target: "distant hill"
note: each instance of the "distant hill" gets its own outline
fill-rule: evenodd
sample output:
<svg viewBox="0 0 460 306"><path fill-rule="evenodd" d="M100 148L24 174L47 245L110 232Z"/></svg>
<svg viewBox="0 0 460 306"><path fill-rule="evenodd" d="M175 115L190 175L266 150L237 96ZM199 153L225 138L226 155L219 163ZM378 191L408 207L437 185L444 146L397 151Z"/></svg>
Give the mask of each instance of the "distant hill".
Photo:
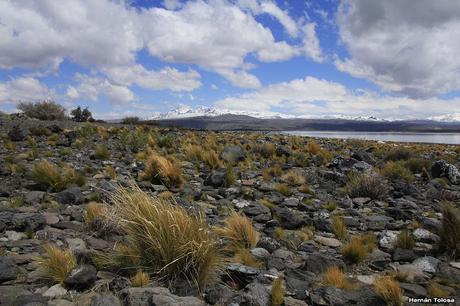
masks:
<svg viewBox="0 0 460 306"><path fill-rule="evenodd" d="M162 119L158 120L148 120L147 123L163 126L176 127L195 129L218 130L250 130L254 131L258 130L269 131L304 130L343 131L403 132L456 132L460 133L460 122L446 122L430 120L394 121L335 119L320 119L278 118L262 119L244 115L225 114L225 115Z"/></svg>

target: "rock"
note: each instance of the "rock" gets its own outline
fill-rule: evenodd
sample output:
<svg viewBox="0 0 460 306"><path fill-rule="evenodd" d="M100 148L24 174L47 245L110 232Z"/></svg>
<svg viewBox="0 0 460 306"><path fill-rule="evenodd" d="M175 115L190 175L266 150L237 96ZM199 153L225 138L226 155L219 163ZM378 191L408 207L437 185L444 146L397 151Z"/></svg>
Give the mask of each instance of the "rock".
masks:
<svg viewBox="0 0 460 306"><path fill-rule="evenodd" d="M8 240L11 241L17 241L22 239L26 239L27 237L27 235L26 234L22 232L10 231L5 231L5 234Z"/></svg>
<svg viewBox="0 0 460 306"><path fill-rule="evenodd" d="M301 300L295 299L289 296L288 296L284 298L284 306L307 306L309 305L305 302Z"/></svg>
<svg viewBox="0 0 460 306"><path fill-rule="evenodd" d="M437 161L432 165L431 172L432 177L435 178L445 177L453 184L460 184L460 172L454 165L450 164L443 160L438 160L440 161Z"/></svg>
<svg viewBox="0 0 460 306"><path fill-rule="evenodd" d="M34 204L41 203L41 202L44 198L46 194L45 192L41 191L29 191L25 196L25 201L30 204Z"/></svg>
<svg viewBox="0 0 460 306"><path fill-rule="evenodd" d="M17 298L24 295L28 295L33 294L29 291L24 289L24 288L17 286L0 286L0 305L4 306L8 306L13 305Z"/></svg>
<svg viewBox="0 0 460 306"><path fill-rule="evenodd" d="M89 306L120 306L122 305L120 301L115 295L111 294L98 294L92 298Z"/></svg>
<svg viewBox="0 0 460 306"><path fill-rule="evenodd" d="M130 287L131 283L130 280L124 277L118 276L117 276L111 280L108 285L110 291L111 291L116 294L120 291L128 287Z"/></svg>
<svg viewBox="0 0 460 306"><path fill-rule="evenodd" d="M204 185L211 186L215 188L223 186L225 182L225 178L226 174L225 171L219 170L215 170L217 171L214 171L208 176L204 182Z"/></svg>
<svg viewBox="0 0 460 306"><path fill-rule="evenodd" d="M77 250L81 250L86 249L86 243L80 238L66 238L65 240L67 243L69 248L74 251Z"/></svg>
<svg viewBox="0 0 460 306"><path fill-rule="evenodd" d="M282 228L292 230L297 229L307 224L306 219L301 212L291 209L287 207L278 207L274 208L274 217L279 223Z"/></svg>
<svg viewBox="0 0 460 306"><path fill-rule="evenodd" d="M271 214L270 209L263 205L257 202L252 202L247 206L243 208L243 212L248 216L252 217L253 220L259 222L266 222L270 220L271 218Z"/></svg>
<svg viewBox="0 0 460 306"><path fill-rule="evenodd" d="M43 296L48 297L53 299L58 298L60 298L66 295L67 294L67 290L60 285L62 284L57 284L51 287L43 293Z"/></svg>
<svg viewBox="0 0 460 306"><path fill-rule="evenodd" d="M273 253L273 252L281 247L280 243L274 239L270 237L264 236L265 237L261 237L261 238L257 244L257 247L263 248L267 250L268 252Z"/></svg>
<svg viewBox="0 0 460 306"><path fill-rule="evenodd" d="M387 216L381 215L372 215L367 218L368 229L376 231L377 230L382 230L386 228L388 223L394 219L392 218Z"/></svg>
<svg viewBox="0 0 460 306"><path fill-rule="evenodd" d="M407 281L412 282L422 282L427 281L430 277L425 273L418 267L412 264L403 264L405 265L401 265L394 267L397 272L402 274L406 276Z"/></svg>
<svg viewBox="0 0 460 306"><path fill-rule="evenodd" d="M286 198L281 204L281 206L284 206L294 208L298 206L300 202L299 199L290 197L292 198Z"/></svg>
<svg viewBox="0 0 460 306"><path fill-rule="evenodd" d="M263 248L257 247L258 248L251 249L250 253L257 259L263 259L261 260L268 258L270 256L270 252Z"/></svg>
<svg viewBox="0 0 460 306"><path fill-rule="evenodd" d="M413 250L408 249L396 248L393 253L393 259L394 261L403 262L411 262L417 258L417 256Z"/></svg>
<svg viewBox="0 0 460 306"><path fill-rule="evenodd" d="M435 274L440 278L448 280L453 283L460 284L460 269L452 266L450 264L444 263L440 263L438 266L438 272Z"/></svg>
<svg viewBox="0 0 460 306"><path fill-rule="evenodd" d="M307 290L311 285L317 281L317 277L313 272L303 271L299 269L287 269L284 274L285 274L285 280L287 291L292 292L296 299L305 300L307 297Z"/></svg>
<svg viewBox="0 0 460 306"><path fill-rule="evenodd" d="M13 216L11 221L12 225L16 230L23 231L28 230L33 232L40 228L45 224L45 220L43 216L39 213L18 213Z"/></svg>
<svg viewBox="0 0 460 306"><path fill-rule="evenodd" d="M5 281L15 280L19 271L17 266L12 259L3 256L1 257L0 258L0 283L7 282Z"/></svg>
<svg viewBox="0 0 460 306"><path fill-rule="evenodd" d="M257 275L259 272L258 270L238 263L232 263L227 266L227 268L228 276L235 282L243 287L253 281L253 280Z"/></svg>
<svg viewBox="0 0 460 306"><path fill-rule="evenodd" d="M222 152L220 156L220 158L229 163L236 163L245 159L245 154L243 150L240 146L232 145L234 146L227 146Z"/></svg>
<svg viewBox="0 0 460 306"><path fill-rule="evenodd" d="M431 273L436 273L438 265L440 262L440 260L436 258L430 256L426 256L417 259L412 263L415 267L424 272Z"/></svg>
<svg viewBox="0 0 460 306"><path fill-rule="evenodd" d="M82 290L91 287L94 283L96 279L97 270L93 265L84 264L76 267L72 269L69 275L64 281L65 286L73 289Z"/></svg>
<svg viewBox="0 0 460 306"><path fill-rule="evenodd" d="M391 255L377 248L375 248L369 255L367 259L369 262L369 266L373 268L381 271L385 269L391 261Z"/></svg>
<svg viewBox="0 0 460 306"><path fill-rule="evenodd" d="M256 282L254 282L245 287L245 291L246 291L243 297L243 304L245 305L258 306L262 306L269 305L270 303L271 296L271 292L268 287Z"/></svg>
<svg viewBox="0 0 460 306"><path fill-rule="evenodd" d="M246 200L238 199L236 199L232 201L237 209L241 209L246 207L250 205L250 202Z"/></svg>
<svg viewBox="0 0 460 306"><path fill-rule="evenodd" d="M177 296L171 293L167 288L159 287L153 288L131 288L125 289L120 292L120 298L125 306L139 306L150 305L173 306L203 306L206 304L204 302L195 297L183 297Z"/></svg>
<svg viewBox="0 0 460 306"><path fill-rule="evenodd" d="M344 269L345 267L344 261L321 253L315 253L308 256L302 269L306 271L312 272L316 274L320 274L325 272L329 266L337 266L340 268Z"/></svg>
<svg viewBox="0 0 460 306"><path fill-rule="evenodd" d="M54 300L48 301L48 306L76 306L76 304L67 300L63 299L56 299Z"/></svg>
<svg viewBox="0 0 460 306"><path fill-rule="evenodd" d="M421 228L417 228L417 229L413 231L413 235L417 242L418 241L430 243L435 243L439 242L440 238L439 236L425 229Z"/></svg>
<svg viewBox="0 0 460 306"><path fill-rule="evenodd" d="M359 281L367 285L373 285L375 280L378 276L379 275L357 275L356 278Z"/></svg>
<svg viewBox="0 0 460 306"><path fill-rule="evenodd" d="M207 286L205 292L205 301L210 304L213 305L228 305L234 294L230 288L229 287L222 284L216 283L218 284L212 284Z"/></svg>
<svg viewBox="0 0 460 306"><path fill-rule="evenodd" d="M53 213L45 212L47 213L43 213L43 216L47 225L52 225L56 224L60 221L59 217L57 213Z"/></svg>
<svg viewBox="0 0 460 306"><path fill-rule="evenodd" d="M363 206L371 201L371 198L367 197L360 197L356 198L353 198L352 201L354 204L360 207L361 206Z"/></svg>
<svg viewBox="0 0 460 306"><path fill-rule="evenodd" d="M340 289L328 286L324 286L326 287L321 287L313 291L310 296L312 305L332 305L336 306L355 305L362 305L383 306L386 304L376 295L371 286L364 286L358 290L348 290Z"/></svg>
<svg viewBox="0 0 460 306"><path fill-rule="evenodd" d="M394 249L394 243L396 242L399 231L398 231L385 230L381 232L379 242L380 247L384 249L385 250L390 250Z"/></svg>
<svg viewBox="0 0 460 306"><path fill-rule="evenodd" d="M338 239L325 237L321 236L315 235L314 240L315 241L323 245L331 247L336 248L340 247L342 244Z"/></svg>
<svg viewBox="0 0 460 306"><path fill-rule="evenodd" d="M84 196L82 192L80 187L72 187L55 194L54 196L55 196L56 201L62 205L72 205L81 204L83 201Z"/></svg>
<svg viewBox="0 0 460 306"><path fill-rule="evenodd" d="M404 292L404 295L407 296L417 298L422 298L427 296L428 295L426 289L420 285L402 282L399 283L399 284L401 288Z"/></svg>

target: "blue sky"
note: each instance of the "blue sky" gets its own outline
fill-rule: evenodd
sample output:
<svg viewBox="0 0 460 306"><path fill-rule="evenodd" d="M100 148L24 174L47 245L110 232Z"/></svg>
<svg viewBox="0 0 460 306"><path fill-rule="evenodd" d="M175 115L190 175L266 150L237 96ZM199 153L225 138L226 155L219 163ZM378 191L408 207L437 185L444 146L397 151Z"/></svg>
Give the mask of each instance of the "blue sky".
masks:
<svg viewBox="0 0 460 306"><path fill-rule="evenodd" d="M383 2L360 0L283 1L259 0L157 0L110 1L68 0L65 5L53 0L0 1L0 111L14 111L18 102L51 98L70 109L80 105L89 107L98 118L112 118L133 115L148 117L157 112L165 112L180 106L208 106L236 111L271 115L278 114L301 117L348 116L375 116L390 119L431 118L460 118L460 43L452 39L460 30L460 3L446 0L435 1L421 0L415 8L411 0L390 0Z"/></svg>

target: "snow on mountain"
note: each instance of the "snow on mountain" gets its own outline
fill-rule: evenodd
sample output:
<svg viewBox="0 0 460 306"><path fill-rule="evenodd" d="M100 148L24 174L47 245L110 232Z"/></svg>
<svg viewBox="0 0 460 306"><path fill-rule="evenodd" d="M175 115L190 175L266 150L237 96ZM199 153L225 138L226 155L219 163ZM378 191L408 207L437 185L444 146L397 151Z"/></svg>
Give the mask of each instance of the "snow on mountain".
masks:
<svg viewBox="0 0 460 306"><path fill-rule="evenodd" d="M451 114L441 115L437 116L433 116L428 118L430 120L441 122L460 122L460 113L453 113Z"/></svg>
<svg viewBox="0 0 460 306"><path fill-rule="evenodd" d="M293 116L285 115L277 113L250 112L246 111L234 111L226 109L219 109L212 107L200 106L193 108L186 106L181 106L177 108L167 112L161 113L154 113L151 118L155 120L170 119L188 118L195 117L213 117L217 116L230 114L237 115L244 115L263 119L286 118L293 118Z"/></svg>

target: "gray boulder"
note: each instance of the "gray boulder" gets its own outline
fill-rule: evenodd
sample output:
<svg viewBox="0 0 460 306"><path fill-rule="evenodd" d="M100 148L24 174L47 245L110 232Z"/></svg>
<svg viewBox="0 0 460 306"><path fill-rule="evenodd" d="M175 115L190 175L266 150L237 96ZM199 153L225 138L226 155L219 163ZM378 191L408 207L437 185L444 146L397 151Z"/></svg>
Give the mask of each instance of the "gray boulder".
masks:
<svg viewBox="0 0 460 306"><path fill-rule="evenodd" d="M17 276L18 272L18 268L16 264L14 263L12 259L5 257L0 257L0 283L7 282L5 281L15 280Z"/></svg>
<svg viewBox="0 0 460 306"><path fill-rule="evenodd" d="M245 154L242 148L239 146L233 145L235 146L229 146L224 149L220 156L220 158L227 162L232 163L234 163L245 160Z"/></svg>
<svg viewBox="0 0 460 306"><path fill-rule="evenodd" d="M445 177L453 184L460 184L460 172L454 165L450 164L443 160L440 160L435 162L432 166L431 171L432 177L435 178Z"/></svg>
<svg viewBox="0 0 460 306"><path fill-rule="evenodd" d="M207 304L195 297L182 297L172 294L167 288L161 287L156 287L154 288L131 288L125 289L120 292L120 297L123 302L125 306L138 306L151 305L174 306L203 306Z"/></svg>

